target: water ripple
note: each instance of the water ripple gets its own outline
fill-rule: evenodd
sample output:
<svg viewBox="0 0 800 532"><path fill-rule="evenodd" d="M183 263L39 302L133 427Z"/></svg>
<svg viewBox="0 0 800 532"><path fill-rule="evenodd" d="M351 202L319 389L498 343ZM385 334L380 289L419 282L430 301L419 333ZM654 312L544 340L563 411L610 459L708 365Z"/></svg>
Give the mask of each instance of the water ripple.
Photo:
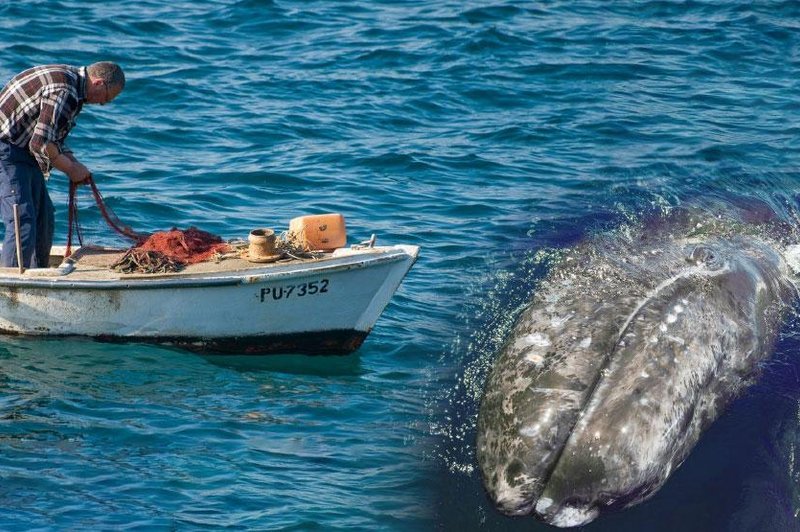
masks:
<svg viewBox="0 0 800 532"><path fill-rule="evenodd" d="M2 529L75 528L431 529L537 529L536 523L503 519L490 507L473 470L472 425L484 374L513 319L546 269L548 253L583 238L693 201L730 205L732 195L796 220L798 77L800 6L788 0L764 3L645 0L634 5L583 0L532 5L521 2L299 2L292 0L234 0L119 3L51 0L0 4L4 80L31 64L57 62L81 64L104 58L122 62L129 77L125 92L110 106L85 108L69 144L94 172L107 201L122 220L141 231L193 225L230 237L243 237L254 226L285 228L295 215L335 211L345 214L351 243L378 234L378 242L421 244L420 258L358 355L329 359L283 356L267 359L201 357L142 345L111 346L71 340L36 342L9 339L0 346L0 493ZM750 523L759 503L746 498L740 510L697 490L698 505L683 504L679 487L653 499L652 514L634 511L593 529L687 528L693 523ZM732 485L769 487L796 509L800 498L787 492L788 444L778 443L762 485L752 467L724 478ZM82 191L81 214L87 241L120 244ZM49 186L57 208L57 241L65 238L67 186L56 173ZM797 421L782 402L763 422L776 435L797 432ZM703 462L686 463L687 479L702 483ZM748 448L730 424L719 433ZM714 439L704 458L725 445ZM747 405L733 414L747 422ZM764 519L778 528L788 521Z"/></svg>

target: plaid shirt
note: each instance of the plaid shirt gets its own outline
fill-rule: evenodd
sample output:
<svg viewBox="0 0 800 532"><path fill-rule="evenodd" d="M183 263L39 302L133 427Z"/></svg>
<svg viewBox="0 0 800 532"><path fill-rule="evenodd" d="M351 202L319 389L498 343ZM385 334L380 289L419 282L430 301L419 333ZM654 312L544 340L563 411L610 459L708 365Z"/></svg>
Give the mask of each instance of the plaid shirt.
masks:
<svg viewBox="0 0 800 532"><path fill-rule="evenodd" d="M45 65L29 69L13 77L0 93L0 139L22 148L26 147L36 159L43 173L49 175L51 164L44 146L49 142L55 145L60 153L71 152L64 144L65 139L72 128L86 98L86 69L64 65Z"/></svg>

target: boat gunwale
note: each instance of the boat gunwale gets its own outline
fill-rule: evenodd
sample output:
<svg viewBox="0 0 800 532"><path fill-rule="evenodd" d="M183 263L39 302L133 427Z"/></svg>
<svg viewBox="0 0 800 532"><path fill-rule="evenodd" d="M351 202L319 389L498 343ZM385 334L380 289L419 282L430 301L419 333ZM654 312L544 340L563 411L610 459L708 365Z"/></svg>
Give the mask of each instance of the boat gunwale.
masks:
<svg viewBox="0 0 800 532"><path fill-rule="evenodd" d="M22 277L0 277L0 288L28 288L108 290L129 290L183 288L215 286L226 286L264 282L274 279L279 280L343 271L405 260L416 261L419 247L411 245L394 245L376 249L381 253L356 253L314 262L306 262L295 265L290 264L263 266L226 272L222 275L218 272L180 273L176 274L158 275L153 277L139 276L127 279L67 280L68 276L28 278Z"/></svg>

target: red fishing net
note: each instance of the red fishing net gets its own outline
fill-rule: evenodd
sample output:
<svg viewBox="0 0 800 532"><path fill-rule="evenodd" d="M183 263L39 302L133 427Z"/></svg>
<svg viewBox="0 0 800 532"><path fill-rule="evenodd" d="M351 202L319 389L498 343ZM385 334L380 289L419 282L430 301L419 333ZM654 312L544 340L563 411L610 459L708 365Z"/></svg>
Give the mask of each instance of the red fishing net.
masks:
<svg viewBox="0 0 800 532"><path fill-rule="evenodd" d="M224 253L230 250L230 246L222 241L220 237L193 227L183 230L175 228L169 231L163 231L152 234L143 242L135 247L145 251L157 251L175 260L188 264L192 264L208 260L218 253Z"/></svg>
<svg viewBox="0 0 800 532"><path fill-rule="evenodd" d="M184 264L192 264L208 260L218 253L224 253L231 250L230 246L222 241L220 237L193 227L183 230L175 228L169 231L163 231L152 234L138 233L122 223L105 202L93 180L90 178L85 181L91 188L94 198L103 217L111 228L119 234L134 241L134 248L144 251L160 253L172 260ZM77 234L78 242L82 245L82 236L78 220L78 214L76 196L78 185L71 182L69 200L69 229L67 242L66 257L71 254L72 239L73 231Z"/></svg>

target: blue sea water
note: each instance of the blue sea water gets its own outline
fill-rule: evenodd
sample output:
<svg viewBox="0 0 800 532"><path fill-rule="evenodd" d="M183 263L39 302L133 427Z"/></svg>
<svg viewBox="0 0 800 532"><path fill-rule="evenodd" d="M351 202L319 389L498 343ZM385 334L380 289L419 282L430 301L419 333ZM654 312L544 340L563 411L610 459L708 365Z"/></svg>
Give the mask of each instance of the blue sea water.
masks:
<svg viewBox="0 0 800 532"><path fill-rule="evenodd" d="M657 216L687 202L713 213L730 204L766 206L793 223L800 213L800 4L790 1L685 0L504 2L462 1L180 0L176 1L24 0L0 3L0 80L37 63L118 61L128 73L127 89L110 106L86 106L69 141L120 218L139 231L193 225L227 237L243 237L253 226L285 227L294 215L338 211L346 216L351 243L378 234L378 242L419 244L422 254L360 351L345 357L274 356L261 358L202 356L145 345L110 345L74 340L0 339L0 530L60 529L449 530L548 530L546 524L499 515L483 493L474 455L475 420L485 375L514 319L546 271L546 255L592 234ZM800 361L796 319L790 320L760 381L721 417L661 491L638 507L597 520L585 530L800 530ZM81 204L85 240L103 245L117 243L86 194ZM57 242L66 239L66 177L54 174L49 189L58 208Z"/></svg>

